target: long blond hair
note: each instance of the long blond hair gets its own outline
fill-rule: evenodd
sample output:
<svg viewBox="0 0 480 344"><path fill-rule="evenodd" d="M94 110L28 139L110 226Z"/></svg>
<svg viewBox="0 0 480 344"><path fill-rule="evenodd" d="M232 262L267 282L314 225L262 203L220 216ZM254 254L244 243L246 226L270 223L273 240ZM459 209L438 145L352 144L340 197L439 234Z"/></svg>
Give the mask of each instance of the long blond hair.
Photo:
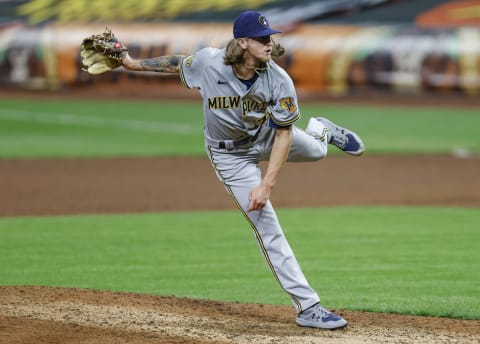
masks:
<svg viewBox="0 0 480 344"><path fill-rule="evenodd" d="M234 38L228 42L224 59L224 65L233 65L242 64L244 51L237 43L237 39ZM272 45L273 43L272 52L272 57L274 58L282 56L285 52L285 49L279 43L275 42L272 37Z"/></svg>

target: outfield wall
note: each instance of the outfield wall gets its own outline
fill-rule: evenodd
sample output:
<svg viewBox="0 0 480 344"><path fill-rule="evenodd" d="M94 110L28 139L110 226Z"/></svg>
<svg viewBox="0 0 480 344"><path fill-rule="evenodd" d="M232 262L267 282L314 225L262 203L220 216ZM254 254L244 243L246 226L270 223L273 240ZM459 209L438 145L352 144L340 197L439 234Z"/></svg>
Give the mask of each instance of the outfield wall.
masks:
<svg viewBox="0 0 480 344"><path fill-rule="evenodd" d="M302 24L295 27L285 28L287 32L277 37L288 53L277 62L286 68L300 90L316 94L346 95L368 91L397 94L447 93L474 97L480 93L480 27L434 28L420 28L412 25L382 26L320 25ZM162 87L181 87L177 76L127 72L122 69L99 76L91 76L81 70L79 51L80 43L85 36L104 31L104 25L77 25L52 23L39 27L31 27L20 24L11 24L0 28L0 87L6 89L27 89L50 90L89 89L98 92L148 94L159 94ZM127 44L133 57L146 58L169 54L188 54L207 46L223 47L231 37L231 24L157 23L136 23L132 24L113 24L109 27Z"/></svg>

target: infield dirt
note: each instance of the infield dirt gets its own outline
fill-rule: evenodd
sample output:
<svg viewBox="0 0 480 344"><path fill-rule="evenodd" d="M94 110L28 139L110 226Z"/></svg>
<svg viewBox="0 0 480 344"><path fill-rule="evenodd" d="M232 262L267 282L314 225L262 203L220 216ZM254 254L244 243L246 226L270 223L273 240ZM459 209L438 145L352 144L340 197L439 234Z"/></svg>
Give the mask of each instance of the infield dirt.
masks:
<svg viewBox="0 0 480 344"><path fill-rule="evenodd" d="M28 286L0 287L0 344L41 343L105 343L348 343L480 343L480 320L459 320L335 310L350 322L346 329L329 331L301 328L295 325L294 307L253 304L244 304L136 294ZM4 160L0 160L0 216L46 215L167 211L171 210L234 209L233 203L216 178L207 159L131 158L126 159ZM332 156L319 163L287 164L272 198L277 207L292 207L346 205L441 205L471 207L480 207L480 157L430 156L367 156L359 158Z"/></svg>

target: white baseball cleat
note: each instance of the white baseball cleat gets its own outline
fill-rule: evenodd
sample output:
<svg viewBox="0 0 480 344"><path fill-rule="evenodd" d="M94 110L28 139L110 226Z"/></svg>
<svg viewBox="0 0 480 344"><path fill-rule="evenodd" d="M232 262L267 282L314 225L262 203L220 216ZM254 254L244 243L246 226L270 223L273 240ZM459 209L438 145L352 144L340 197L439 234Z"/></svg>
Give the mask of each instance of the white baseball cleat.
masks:
<svg viewBox="0 0 480 344"><path fill-rule="evenodd" d="M345 327L347 325L347 321L333 313L328 311L322 307L319 303L318 303L298 314L296 322L299 326L308 327L327 329L336 329Z"/></svg>
<svg viewBox="0 0 480 344"><path fill-rule="evenodd" d="M363 154L365 150L364 144L360 137L357 134L350 130L339 126L326 118L319 117L317 118L311 118L305 131L318 139L323 140L327 137L327 142L335 146L345 152L351 155L358 156Z"/></svg>

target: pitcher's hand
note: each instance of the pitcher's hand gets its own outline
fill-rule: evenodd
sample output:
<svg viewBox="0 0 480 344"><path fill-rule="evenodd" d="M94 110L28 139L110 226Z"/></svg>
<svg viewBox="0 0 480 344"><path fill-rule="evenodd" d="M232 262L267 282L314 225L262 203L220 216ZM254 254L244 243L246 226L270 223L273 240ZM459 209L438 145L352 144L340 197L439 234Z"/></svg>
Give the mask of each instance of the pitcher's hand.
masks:
<svg viewBox="0 0 480 344"><path fill-rule="evenodd" d="M270 197L271 187L267 185L261 184L260 185L252 189L249 194L249 198L250 204L248 209L247 210L248 212L262 209L266 204Z"/></svg>

